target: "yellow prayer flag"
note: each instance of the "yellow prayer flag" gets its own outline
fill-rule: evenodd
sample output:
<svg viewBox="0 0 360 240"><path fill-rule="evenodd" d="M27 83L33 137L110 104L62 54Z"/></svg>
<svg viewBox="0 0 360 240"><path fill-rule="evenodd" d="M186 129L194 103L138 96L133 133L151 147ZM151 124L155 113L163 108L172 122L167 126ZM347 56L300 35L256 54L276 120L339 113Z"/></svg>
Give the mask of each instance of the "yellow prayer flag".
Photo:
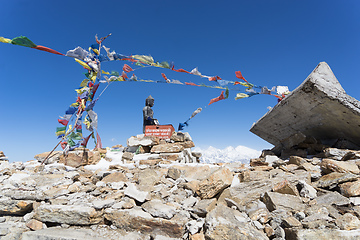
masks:
<svg viewBox="0 0 360 240"><path fill-rule="evenodd" d="M76 58L75 57L75 61L79 63L80 65L89 70L91 70L90 66L89 66L84 62Z"/></svg>

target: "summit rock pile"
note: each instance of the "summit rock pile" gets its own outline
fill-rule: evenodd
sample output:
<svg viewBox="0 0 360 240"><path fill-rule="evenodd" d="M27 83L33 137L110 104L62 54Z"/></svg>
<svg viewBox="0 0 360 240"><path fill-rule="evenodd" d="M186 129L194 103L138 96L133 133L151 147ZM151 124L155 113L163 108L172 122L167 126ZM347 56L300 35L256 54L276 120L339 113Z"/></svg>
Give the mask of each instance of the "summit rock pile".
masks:
<svg viewBox="0 0 360 240"><path fill-rule="evenodd" d="M97 168L92 165L73 167L56 162L41 165L39 160L34 160L23 163L17 162L0 161L0 239L46 240L103 239L189 239L193 240L206 239L318 239L360 239L360 180L359 175L360 151L326 148L321 156L305 158L294 156L284 160L266 151L258 158L250 160L250 167L240 163L212 164L168 162L128 162L111 160L111 151L107 152L101 160L109 163L106 168Z"/></svg>

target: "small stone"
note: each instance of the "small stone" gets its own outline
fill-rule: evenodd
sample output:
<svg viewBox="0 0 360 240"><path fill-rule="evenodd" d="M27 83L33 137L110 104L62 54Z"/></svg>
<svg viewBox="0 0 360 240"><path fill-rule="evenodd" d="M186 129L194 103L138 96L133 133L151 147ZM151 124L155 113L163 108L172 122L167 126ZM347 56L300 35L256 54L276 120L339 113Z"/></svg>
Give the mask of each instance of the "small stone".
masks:
<svg viewBox="0 0 360 240"><path fill-rule="evenodd" d="M340 191L344 196L349 197L359 196L360 194L360 180L358 180L354 182L349 182L341 184L340 185Z"/></svg>
<svg viewBox="0 0 360 240"><path fill-rule="evenodd" d="M174 180L178 179L181 175L182 171L180 169L172 167L171 166L168 170L167 175L167 177L172 178Z"/></svg>
<svg viewBox="0 0 360 240"><path fill-rule="evenodd" d="M345 214L341 216L335 220L336 225L342 230L350 230L359 229L360 227L360 220L356 217L350 213L345 213Z"/></svg>
<svg viewBox="0 0 360 240"><path fill-rule="evenodd" d="M43 228L43 224L42 222L35 219L33 219L29 220L26 224L26 226L32 230L35 230L33 231L39 230Z"/></svg>
<svg viewBox="0 0 360 240"><path fill-rule="evenodd" d="M290 156L288 164L294 164L299 166L305 163L306 163L306 159L305 161L302 157L296 156Z"/></svg>
<svg viewBox="0 0 360 240"><path fill-rule="evenodd" d="M295 217L289 216L291 217L288 217L284 219L283 220L283 225L288 228L297 227L303 226L302 225L300 221L298 221Z"/></svg>
<svg viewBox="0 0 360 240"><path fill-rule="evenodd" d="M270 225L266 224L266 226L264 228L265 234L266 232L267 237L270 237L274 235L275 233L275 231Z"/></svg>
<svg viewBox="0 0 360 240"><path fill-rule="evenodd" d="M285 180L275 185L272 190L274 191L272 192L278 192L278 193L294 195L295 196L299 196L299 193L296 187L290 183L285 179Z"/></svg>
<svg viewBox="0 0 360 240"><path fill-rule="evenodd" d="M300 180L299 183L300 187L301 185L300 195L301 197L310 198L308 199L313 199L317 197L317 193L316 189L315 189L310 185L308 184L304 181Z"/></svg>
<svg viewBox="0 0 360 240"><path fill-rule="evenodd" d="M106 183L115 182L127 182L128 180L124 173L120 172L115 172L113 173L112 173L108 175L102 179L102 182Z"/></svg>

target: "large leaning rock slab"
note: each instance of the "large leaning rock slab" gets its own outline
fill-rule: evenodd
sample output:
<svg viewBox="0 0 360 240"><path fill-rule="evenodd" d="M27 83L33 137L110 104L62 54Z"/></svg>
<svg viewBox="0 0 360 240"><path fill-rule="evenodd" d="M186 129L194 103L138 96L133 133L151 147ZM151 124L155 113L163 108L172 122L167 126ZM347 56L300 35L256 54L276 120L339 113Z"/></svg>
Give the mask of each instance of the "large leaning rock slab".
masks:
<svg viewBox="0 0 360 240"><path fill-rule="evenodd" d="M309 137L313 137L325 143L340 139L345 139L353 143L360 143L360 102L347 94L334 75L327 63L321 62L306 79L304 82L253 125L250 131L277 147L283 147L285 144L289 148L285 141L294 138L300 134ZM295 146L301 142L292 141Z"/></svg>
<svg viewBox="0 0 360 240"><path fill-rule="evenodd" d="M34 218L42 222L63 223L71 225L86 225L97 224L102 221L102 211L97 211L93 208L80 205L50 205L44 204L36 208Z"/></svg>

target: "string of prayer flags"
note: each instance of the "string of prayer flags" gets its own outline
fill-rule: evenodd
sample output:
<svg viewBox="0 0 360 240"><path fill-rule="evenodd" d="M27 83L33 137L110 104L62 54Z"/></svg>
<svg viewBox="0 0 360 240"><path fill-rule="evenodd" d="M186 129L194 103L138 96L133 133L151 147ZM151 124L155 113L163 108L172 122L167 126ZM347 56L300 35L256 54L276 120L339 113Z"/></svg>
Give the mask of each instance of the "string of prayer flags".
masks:
<svg viewBox="0 0 360 240"><path fill-rule="evenodd" d="M32 48L43 51L49 52L54 54L63 55L65 55L47 47L41 46L42 45L37 45L31 41L31 40L24 36L21 36L11 39L0 37L0 42L27 47Z"/></svg>
<svg viewBox="0 0 360 240"><path fill-rule="evenodd" d="M277 97L280 101L290 92L286 86L277 86L270 89L266 87L257 86L247 81L240 71L235 71L236 78L244 81L232 81L224 79L217 75L208 76L201 73L196 66L190 71L180 68L176 69L173 62L161 61L155 61L153 57L149 55L126 55L118 53L102 44L105 39L111 35L111 33L105 37L99 39L95 36L96 43L92 44L87 50L79 46L72 50L68 50L65 55L50 48L36 44L26 37L22 36L11 39L0 36L0 42L32 48L43 51L72 58L86 70L86 79L81 81L79 88L75 89L77 94L76 101L65 111L65 115L58 119L58 123L63 126L56 128L56 135L62 139L61 145L66 152L80 145L86 147L89 138L93 137L96 147L102 147L101 139L97 131L98 121L98 117L93 109L100 96L112 82L123 82L128 81L175 84L185 85L218 89L222 90L219 96L210 100L209 105L228 98L230 90L238 92L234 100L248 98L255 95L262 94L271 95ZM161 73L162 77L165 81L155 80L144 80L139 78L134 74L129 78L126 74L144 67L155 67L167 69L176 72L186 73L204 78L211 82L210 84L187 82L184 83L176 79L171 79L164 74L166 73ZM114 61L127 61L140 68L135 69L127 64L123 65L121 73L114 71L108 72L101 69L101 62ZM179 123L179 131L188 125L189 120L202 111L202 107L194 111L189 119L183 123ZM99 95L95 99L95 95L101 83L106 83L107 85ZM82 135L82 123L91 133L85 139ZM246 87L245 91L241 92L241 86ZM86 113L84 118L81 117ZM230 84L234 85L231 88Z"/></svg>

